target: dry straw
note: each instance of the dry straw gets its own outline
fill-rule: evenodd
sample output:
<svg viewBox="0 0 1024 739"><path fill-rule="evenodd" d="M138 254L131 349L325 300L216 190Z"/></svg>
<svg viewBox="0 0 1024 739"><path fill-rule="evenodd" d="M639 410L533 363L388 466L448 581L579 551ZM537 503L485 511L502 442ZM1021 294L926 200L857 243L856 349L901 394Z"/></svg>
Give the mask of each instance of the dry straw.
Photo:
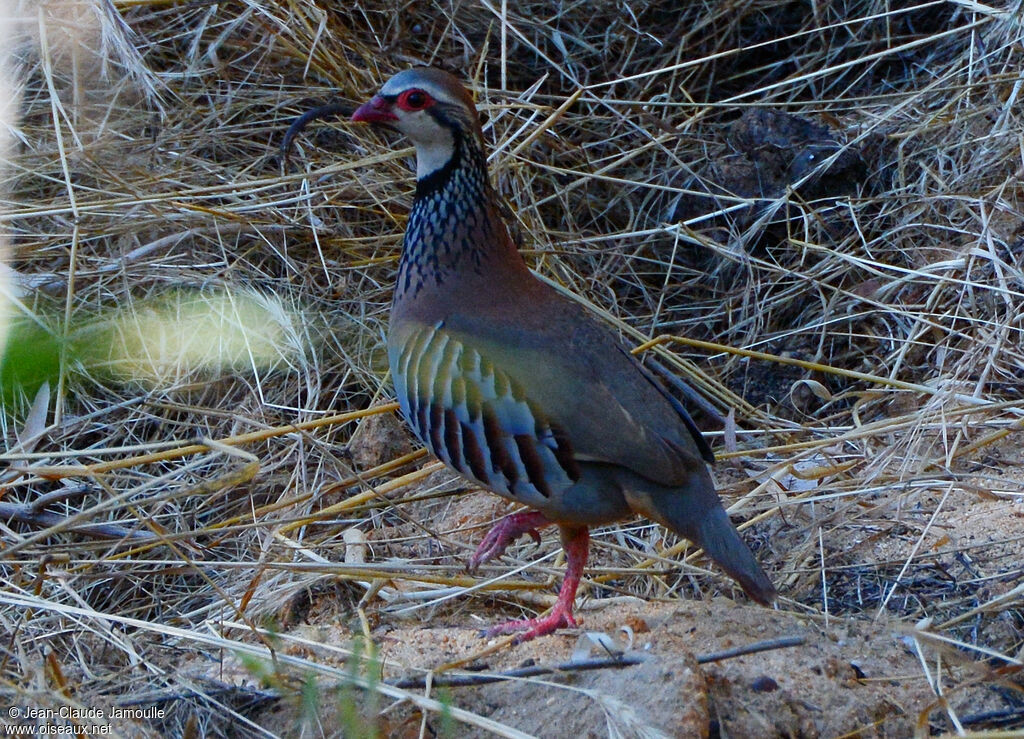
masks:
<svg viewBox="0 0 1024 739"><path fill-rule="evenodd" d="M442 63L468 78L484 114L494 173L530 263L544 279L593 306L637 346L707 398L718 451L722 490L785 597L783 607L814 618L894 616L905 623L937 702L929 718L937 730L967 730L955 699L1002 683L962 664L1020 665L1022 529L993 525L975 542L957 535L962 518L984 504L1010 518L1022 497L1024 210L1024 24L1014 3L849 1L790 4L744 0L716 3L422 3L396 8L389 3L173 3L160 0L73 0L22 5L16 10L14 154L4 155L1 222L10 243L14 318L49 332L61 361L47 383L7 397L0 462L0 624L0 685L9 700L57 706L158 697L169 710L163 731L185 730L197 704L211 736L250 719L217 688L210 650L275 658L282 673L345 679L318 648L282 656L267 624L338 583L353 630L455 610L491 616L495 597L538 608L549 602L552 542L470 579L461 564L487 518L458 516L460 483L436 469L394 423L382 350L390 288L411 191L409 156L344 123L312 127L297 139L287 166L277 151L290 120L316 103L362 101L392 72L415 63ZM626 593L648 598L711 594L729 586L683 543L663 542L660 528L628 523L597 532L590 594ZM736 121L764 110L794 114L825 128L824 137L740 154ZM713 192L717 177L781 158L794 176L773 192ZM518 732L462 710L453 720L510 737ZM388 687L387 696L441 712L440 703ZM342 532L366 534L366 564L345 563L361 546Z"/></svg>

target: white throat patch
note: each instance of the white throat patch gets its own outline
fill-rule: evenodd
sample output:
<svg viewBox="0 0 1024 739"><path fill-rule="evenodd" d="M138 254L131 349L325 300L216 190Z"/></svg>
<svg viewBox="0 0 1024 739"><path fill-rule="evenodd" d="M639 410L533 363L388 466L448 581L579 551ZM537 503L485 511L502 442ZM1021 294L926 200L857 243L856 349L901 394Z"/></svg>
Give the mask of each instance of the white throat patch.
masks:
<svg viewBox="0 0 1024 739"><path fill-rule="evenodd" d="M416 148L417 163L416 176L418 180L423 179L446 165L454 154L454 139L452 133L448 128L435 125L432 135L428 140L413 140Z"/></svg>

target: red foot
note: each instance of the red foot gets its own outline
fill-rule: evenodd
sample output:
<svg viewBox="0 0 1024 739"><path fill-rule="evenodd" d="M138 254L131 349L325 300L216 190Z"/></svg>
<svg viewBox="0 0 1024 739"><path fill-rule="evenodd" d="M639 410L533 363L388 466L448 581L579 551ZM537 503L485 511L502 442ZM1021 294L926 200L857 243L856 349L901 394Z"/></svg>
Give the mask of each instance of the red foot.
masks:
<svg viewBox="0 0 1024 739"><path fill-rule="evenodd" d="M562 526L561 533L563 548L566 553L567 564L566 573L555 605L547 616L537 618L511 621L499 624L487 630L484 635L488 637L519 632L525 632L516 639L516 644L544 635L549 634L562 627L576 627L578 623L571 614L577 589L587 559L589 544L589 533L586 527L576 529Z"/></svg>
<svg viewBox="0 0 1024 739"><path fill-rule="evenodd" d="M470 572L475 571L481 564L501 555L509 544L513 543L520 535L529 534L539 545L540 537L537 529L553 523L538 512L523 512L508 516L493 526L481 542L467 565Z"/></svg>
<svg viewBox="0 0 1024 739"><path fill-rule="evenodd" d="M546 635L564 627L576 627L578 623L570 611L564 611L557 604L548 616L536 618L510 621L496 625L483 632L484 637L490 637L515 633L523 632L514 642L518 644L532 639L538 636Z"/></svg>

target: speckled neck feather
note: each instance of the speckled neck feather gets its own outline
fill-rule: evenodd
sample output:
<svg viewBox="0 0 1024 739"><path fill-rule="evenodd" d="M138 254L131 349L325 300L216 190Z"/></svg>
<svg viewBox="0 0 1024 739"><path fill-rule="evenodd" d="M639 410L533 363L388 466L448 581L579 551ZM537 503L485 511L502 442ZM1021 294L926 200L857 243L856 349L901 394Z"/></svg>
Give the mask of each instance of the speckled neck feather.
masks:
<svg viewBox="0 0 1024 739"><path fill-rule="evenodd" d="M494 194L489 181L485 156L476 137L453 126L453 155L443 167L418 180L414 202L407 225L394 300L413 297L427 285L438 286L455 273L481 272L489 256L488 250L504 250L508 241L507 231L493 204Z"/></svg>

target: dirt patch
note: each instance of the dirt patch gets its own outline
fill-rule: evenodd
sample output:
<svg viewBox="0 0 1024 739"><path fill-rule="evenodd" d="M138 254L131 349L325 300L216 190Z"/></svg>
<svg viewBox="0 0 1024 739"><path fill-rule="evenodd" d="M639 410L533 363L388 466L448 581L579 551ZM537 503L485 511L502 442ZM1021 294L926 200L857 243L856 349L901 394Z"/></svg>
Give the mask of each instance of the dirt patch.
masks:
<svg viewBox="0 0 1024 739"><path fill-rule="evenodd" d="M447 688L452 704L527 734L543 737L588 736L839 736L859 732L869 736L903 737L912 734L919 721L949 728L940 704L923 674L912 633L900 622L811 617L743 605L720 598L704 602L665 603L639 602L600 604L583 609L583 629L566 631L471 660L472 671L455 671L462 676L500 673L527 665L567 665L583 632L599 632L614 638L625 625L634 631L627 655L641 659L640 665L589 672L566 672L534 678L517 678L486 686ZM385 627L376 632L385 681L424 676L428 671L486 650L489 645L475 630L438 625L430 627ZM796 636L804 641L798 646L747 655L698 666L694 658L758 642ZM978 685L948 697L958 715L978 714L1000 702L989 686ZM300 736L295 714L277 707L258 717L258 722L286 736ZM419 712L406 704L385 711L389 727L419 725ZM458 736L491 736L487 730L461 727ZM439 731L440 717L428 714L426 724ZM598 649L590 649L589 656L606 656Z"/></svg>

